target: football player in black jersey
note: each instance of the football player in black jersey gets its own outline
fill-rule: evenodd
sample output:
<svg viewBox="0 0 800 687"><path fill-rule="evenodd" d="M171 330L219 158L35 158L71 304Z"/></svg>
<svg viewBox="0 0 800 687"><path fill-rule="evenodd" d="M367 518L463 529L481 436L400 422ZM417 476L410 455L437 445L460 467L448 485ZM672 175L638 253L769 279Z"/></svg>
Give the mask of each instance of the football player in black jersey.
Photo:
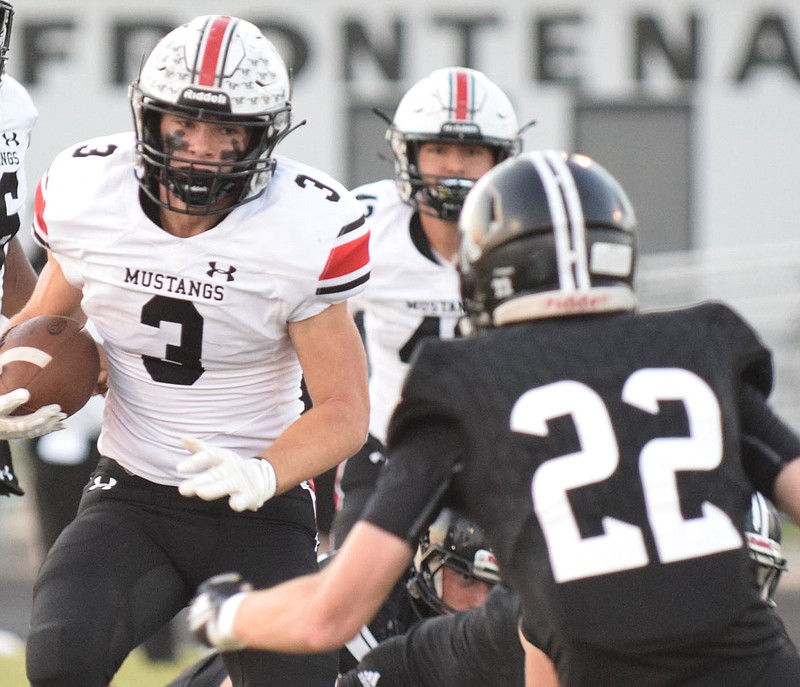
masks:
<svg viewBox="0 0 800 687"><path fill-rule="evenodd" d="M422 536L414 561L408 572L396 585L373 619L339 651L339 669L343 674L352 671L353 680L358 678L356 668L361 660L388 639L402 635L422 620L440 615L466 611L480 607L500 580L496 559L487 544L483 532L471 521L451 509L444 509ZM219 654L212 654L185 669L168 687L226 687L227 672ZM320 567L328 565L335 557L335 551L320 557ZM517 621L513 618L510 622L513 632Z"/></svg>
<svg viewBox="0 0 800 687"><path fill-rule="evenodd" d="M425 609L411 603L403 585L399 585L369 626L374 638L383 640L364 655L359 651L370 642L350 643L340 653L340 666L348 666L356 656L360 656L359 664L339 677L338 687L362 687L365 683L377 687L510 687L524 684L524 653L517 639L517 625L520 611L518 595L499 583L492 590L485 602L473 610L443 614L413 623L417 613L427 614ZM422 540L408 588L415 590L412 597L429 598L431 610L441 608L442 602L427 571L436 570L440 553L447 550L459 552L457 567L461 567L484 546L472 536L458 535L459 530L468 532L471 522L445 509ZM777 510L759 493L754 493L745 522L744 529L754 569L754 577L763 599L774 605L773 596L786 565L781 549L781 525ZM184 672L170 687L218 687L226 672L221 660L210 658ZM450 522L443 537L441 525Z"/></svg>
<svg viewBox="0 0 800 687"><path fill-rule="evenodd" d="M223 650L246 646L287 652L320 651L340 645L371 617L406 566L418 534L444 505L460 508L483 528L500 564L504 581L519 595L522 613L521 636L526 652L526 685L556 684L555 675L548 680L542 650L551 659L562 687L785 687L798 684L800 657L774 612L753 583L743 524L756 488L796 522L800 520L800 438L773 413L766 401L772 387L771 355L752 329L732 310L719 302L654 313L638 313L634 288L635 214L623 189L607 171L586 156L549 151L524 154L497 166L474 185L462 212L461 284L473 335L455 341L427 341L416 356L388 434L389 461L371 501L330 567L262 591L247 591L235 575L203 584L190 609L190 625L197 635Z"/></svg>
<svg viewBox="0 0 800 687"><path fill-rule="evenodd" d="M518 639L519 600L517 595L501 583L493 588L484 604L472 610L437 616L415 624L404 634L386 639L364 656L357 667L339 677L338 687L362 687L365 683L377 687L409 687L521 687L524 682L524 654Z"/></svg>
<svg viewBox="0 0 800 687"><path fill-rule="evenodd" d="M475 610L431 618L415 625L405 634L385 640L363 657L357 668L340 677L338 687L362 687L366 683L376 687L510 687L524 685L524 655L517 639L517 626L520 610L518 596L501 583L495 587L485 602ZM763 599L774 605L772 596L787 565L781 551L781 526L777 510L759 493L754 493L745 523L745 534L754 570L754 577Z"/></svg>

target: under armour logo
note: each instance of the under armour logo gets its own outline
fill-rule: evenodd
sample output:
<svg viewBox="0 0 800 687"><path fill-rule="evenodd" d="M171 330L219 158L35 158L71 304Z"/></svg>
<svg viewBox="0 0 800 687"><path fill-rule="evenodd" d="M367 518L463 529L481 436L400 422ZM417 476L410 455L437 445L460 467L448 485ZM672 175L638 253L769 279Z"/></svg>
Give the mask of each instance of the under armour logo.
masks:
<svg viewBox="0 0 800 687"><path fill-rule="evenodd" d="M205 273L209 276L213 276L215 274L223 274L227 277L226 281L230 282L234 280L233 274L237 271L237 267L231 266L226 270L218 268L216 261L209 261L209 265L210 269Z"/></svg>
<svg viewBox="0 0 800 687"><path fill-rule="evenodd" d="M6 146L8 146L12 144L16 146L21 145L17 137L17 132L7 133L9 132L2 132L2 136L5 142Z"/></svg>
<svg viewBox="0 0 800 687"><path fill-rule="evenodd" d="M11 482L14 481L14 476L10 469L9 465L3 465L0 471L0 481L7 481Z"/></svg>
<svg viewBox="0 0 800 687"><path fill-rule="evenodd" d="M117 483L117 479L110 477L108 478L108 482L104 483L103 480L104 475L99 475L93 479L93 483L88 490L91 491L97 489L105 490L109 490L113 488Z"/></svg>

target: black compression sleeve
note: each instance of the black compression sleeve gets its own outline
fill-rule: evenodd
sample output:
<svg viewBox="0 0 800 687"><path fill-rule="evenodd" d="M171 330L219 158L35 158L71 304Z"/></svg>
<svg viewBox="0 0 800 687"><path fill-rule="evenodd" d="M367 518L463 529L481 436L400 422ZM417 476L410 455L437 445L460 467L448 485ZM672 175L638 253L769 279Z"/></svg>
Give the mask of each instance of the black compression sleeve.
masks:
<svg viewBox="0 0 800 687"><path fill-rule="evenodd" d="M464 452L464 438L457 425L443 418L421 418L405 425L390 444L386 464L381 473L376 489L365 508L362 518L392 533L408 542L415 549L420 536L439 511L454 474L459 468Z"/></svg>
<svg viewBox="0 0 800 687"><path fill-rule="evenodd" d="M741 445L743 464L748 476L756 489L772 500L775 480L782 469L789 461L800 456L800 437L777 416L769 406L764 396L749 384L743 386L740 402L740 409L742 436Z"/></svg>

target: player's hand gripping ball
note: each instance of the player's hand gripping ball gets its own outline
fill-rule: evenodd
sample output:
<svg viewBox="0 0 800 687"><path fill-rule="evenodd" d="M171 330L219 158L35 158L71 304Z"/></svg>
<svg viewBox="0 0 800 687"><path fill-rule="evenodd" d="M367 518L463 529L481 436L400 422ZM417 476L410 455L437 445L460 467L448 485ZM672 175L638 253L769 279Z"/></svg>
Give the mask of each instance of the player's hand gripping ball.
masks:
<svg viewBox="0 0 800 687"><path fill-rule="evenodd" d="M38 316L23 322L7 331L0 340L0 394L7 394L19 389L26 389L29 396L6 414L12 416L32 415L44 407L57 405L65 416L71 416L87 403L96 387L100 368L100 362L96 344L90 333L78 322L70 318L59 316Z"/></svg>

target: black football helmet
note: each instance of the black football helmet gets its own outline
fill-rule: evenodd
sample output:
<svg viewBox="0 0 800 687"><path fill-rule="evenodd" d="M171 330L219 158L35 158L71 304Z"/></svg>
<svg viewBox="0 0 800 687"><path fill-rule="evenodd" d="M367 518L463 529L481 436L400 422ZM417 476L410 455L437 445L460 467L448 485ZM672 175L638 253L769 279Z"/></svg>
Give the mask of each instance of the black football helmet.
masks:
<svg viewBox="0 0 800 687"><path fill-rule="evenodd" d="M11 32L14 13L13 7L11 3L0 0L0 76L1 78L5 70L5 65L7 61L10 48Z"/></svg>
<svg viewBox="0 0 800 687"><path fill-rule="evenodd" d="M224 213L256 198L266 190L275 167L272 150L290 129L290 80L286 66L275 48L253 24L231 16L208 15L198 17L172 31L159 41L144 63L139 76L129 88L136 134L135 170L142 190L154 203L174 211L197 215ZM249 132L248 144L240 159L209 165L205 163L189 164L166 148L159 129L163 114L171 114L184 118L222 126L245 126ZM185 203L186 207L161 200L159 184L163 185ZM223 209L210 207L224 198L232 199Z"/></svg>
<svg viewBox="0 0 800 687"><path fill-rule="evenodd" d="M783 572L787 570L787 563L781 552L782 531L780 517L774 506L762 494L755 492L751 499L751 507L748 512L744 528L746 540L751 558L756 563L756 573L762 599L775 606L773 596Z"/></svg>
<svg viewBox="0 0 800 687"><path fill-rule="evenodd" d="M526 320L567 315L636 309L633 285L636 251L634 210L623 188L604 168L586 156L555 151L524 153L495 167L482 177L467 196L459 222L462 234L460 269L462 293L468 317L473 330Z"/></svg>
<svg viewBox="0 0 800 687"><path fill-rule="evenodd" d="M421 617L455 612L442 598L441 568L446 566L465 576L494 585L500 581L499 570L496 559L484 536L482 530L470 520L450 509L445 508L421 538L414 561L412 573L407 584L408 593Z"/></svg>

